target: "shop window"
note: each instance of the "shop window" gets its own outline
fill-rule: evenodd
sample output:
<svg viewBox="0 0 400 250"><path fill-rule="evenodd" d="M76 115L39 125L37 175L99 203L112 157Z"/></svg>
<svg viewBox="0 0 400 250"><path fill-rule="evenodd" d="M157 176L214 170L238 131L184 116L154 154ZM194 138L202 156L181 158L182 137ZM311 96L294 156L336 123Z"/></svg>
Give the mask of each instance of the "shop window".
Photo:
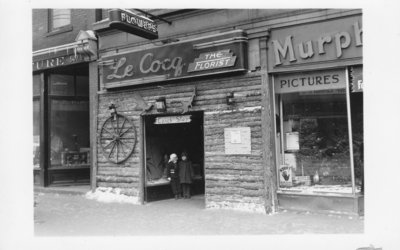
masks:
<svg viewBox="0 0 400 250"><path fill-rule="evenodd" d="M74 75L60 74L52 74L50 77L50 95L67 96L75 96Z"/></svg>
<svg viewBox="0 0 400 250"><path fill-rule="evenodd" d="M89 97L89 80L87 66L82 67L72 67L56 70L49 75L50 94L50 164L50 168L81 166L88 166L90 162L89 155Z"/></svg>
<svg viewBox="0 0 400 250"><path fill-rule="evenodd" d="M33 75L33 97L37 97L40 96L40 85L41 87L40 76L41 78L40 74L36 74L38 75Z"/></svg>
<svg viewBox="0 0 400 250"><path fill-rule="evenodd" d="M34 169L39 169L40 167L40 101L38 100L34 100L33 103L33 161Z"/></svg>
<svg viewBox="0 0 400 250"><path fill-rule="evenodd" d="M71 9L50 9L49 12L49 32L61 30L65 28L70 27L71 23Z"/></svg>
<svg viewBox="0 0 400 250"><path fill-rule="evenodd" d="M51 167L55 167L88 164L89 162L88 156L89 148L89 118L88 114L89 110L89 102L82 100L78 101L76 100L72 101L68 100L51 100L51 114L50 145L51 153L50 155Z"/></svg>
<svg viewBox="0 0 400 250"><path fill-rule="evenodd" d="M41 74L33 75L33 131L33 161L34 179L34 183L39 185L40 181L40 175L39 171L41 167L40 164L40 124L41 119L40 114L40 102L41 76Z"/></svg>
<svg viewBox="0 0 400 250"><path fill-rule="evenodd" d="M288 93L275 94L276 102L277 146L279 182L279 189L284 192L319 193L338 193L349 194L353 193L351 159L349 141L348 119L345 88L314 90L308 88L303 90L299 88L299 90ZM356 186L356 191L360 191L360 187Z"/></svg>
<svg viewBox="0 0 400 250"><path fill-rule="evenodd" d="M79 74L76 78L76 92L77 96L89 96L89 86L88 81L89 83L89 77L87 76L79 76Z"/></svg>

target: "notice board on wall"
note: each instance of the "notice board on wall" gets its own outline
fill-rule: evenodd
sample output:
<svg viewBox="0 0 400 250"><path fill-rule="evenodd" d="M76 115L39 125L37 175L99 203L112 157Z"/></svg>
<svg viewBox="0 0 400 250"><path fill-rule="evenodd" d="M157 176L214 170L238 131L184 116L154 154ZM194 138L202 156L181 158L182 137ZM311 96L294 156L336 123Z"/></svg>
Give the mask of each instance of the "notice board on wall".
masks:
<svg viewBox="0 0 400 250"><path fill-rule="evenodd" d="M234 127L230 128L225 128L224 131L225 150L225 154L251 154L251 134L250 127Z"/></svg>

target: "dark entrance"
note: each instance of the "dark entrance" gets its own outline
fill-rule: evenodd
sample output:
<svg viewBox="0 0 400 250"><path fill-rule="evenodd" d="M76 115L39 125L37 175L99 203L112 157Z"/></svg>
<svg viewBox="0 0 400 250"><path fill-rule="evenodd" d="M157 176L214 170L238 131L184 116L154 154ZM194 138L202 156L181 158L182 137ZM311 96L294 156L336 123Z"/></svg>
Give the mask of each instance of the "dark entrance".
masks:
<svg viewBox="0 0 400 250"><path fill-rule="evenodd" d="M183 115L161 116L147 116L144 118L145 124L145 164L146 168L145 175L145 201L147 202L171 198L173 197L170 185L167 179L165 170L170 154L174 153L178 155L179 159L182 152L187 152L189 156L189 160L192 161L195 177L191 187L192 195L204 194L204 159L203 112L193 112Z"/></svg>

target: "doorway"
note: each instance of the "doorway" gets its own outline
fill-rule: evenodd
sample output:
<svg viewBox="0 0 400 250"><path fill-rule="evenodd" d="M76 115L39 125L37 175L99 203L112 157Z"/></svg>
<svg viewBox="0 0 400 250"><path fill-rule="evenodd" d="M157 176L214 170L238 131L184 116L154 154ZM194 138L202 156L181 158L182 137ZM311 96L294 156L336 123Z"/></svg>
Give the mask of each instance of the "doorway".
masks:
<svg viewBox="0 0 400 250"><path fill-rule="evenodd" d="M144 117L144 134L145 140L144 147L145 167L144 176L145 180L144 191L144 200L148 202L172 198L173 196L169 181L167 179L166 167L170 154L174 153L178 155L179 161L182 152L186 152L189 159L192 163L194 175L194 179L191 185L191 191L192 195L199 195L204 194L204 150L203 117L203 112L192 112L184 115L150 115Z"/></svg>

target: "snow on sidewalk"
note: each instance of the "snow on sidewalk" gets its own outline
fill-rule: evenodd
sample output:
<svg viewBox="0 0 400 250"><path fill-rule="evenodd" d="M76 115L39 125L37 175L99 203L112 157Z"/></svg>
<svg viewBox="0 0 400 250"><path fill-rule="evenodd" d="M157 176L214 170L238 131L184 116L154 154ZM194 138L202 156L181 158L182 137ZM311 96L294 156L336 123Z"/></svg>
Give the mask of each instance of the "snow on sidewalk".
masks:
<svg viewBox="0 0 400 250"><path fill-rule="evenodd" d="M229 234L240 235L281 234L333 234L364 233L364 221L362 217L336 214L319 214L307 212L296 212L284 211L271 215L227 210L205 209L204 196L193 196L192 199L166 200L148 203L144 205L136 205L135 200L128 200L116 191L102 192L83 195L44 193L38 196L38 205L34 208L35 216L35 236L112 236L117 235L121 236L134 235L225 235Z"/></svg>
<svg viewBox="0 0 400 250"><path fill-rule="evenodd" d="M118 188L114 188L100 187L95 190L95 192L89 191L85 194L85 198L95 200L101 202L110 203L115 202L122 203L139 204L137 197L133 197L122 194L121 195L121 190Z"/></svg>

